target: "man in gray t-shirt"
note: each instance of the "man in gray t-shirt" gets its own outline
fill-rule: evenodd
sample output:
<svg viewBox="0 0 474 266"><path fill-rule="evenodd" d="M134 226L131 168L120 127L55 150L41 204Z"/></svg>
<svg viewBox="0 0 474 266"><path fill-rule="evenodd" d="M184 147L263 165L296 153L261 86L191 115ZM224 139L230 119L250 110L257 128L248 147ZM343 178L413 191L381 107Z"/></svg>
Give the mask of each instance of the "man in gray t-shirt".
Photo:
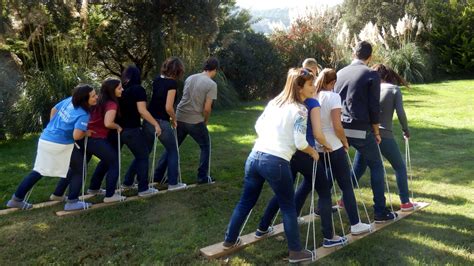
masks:
<svg viewBox="0 0 474 266"><path fill-rule="evenodd" d="M197 178L199 183L212 183L215 181L209 176L210 166L210 139L207 124L211 113L213 100L217 100L217 85L212 79L217 74L217 70L219 66L219 61L215 58L209 58L204 65L203 72L192 75L186 79L182 98L177 107L176 117L177 121L177 134L179 146L189 134L199 144L201 151Z"/></svg>

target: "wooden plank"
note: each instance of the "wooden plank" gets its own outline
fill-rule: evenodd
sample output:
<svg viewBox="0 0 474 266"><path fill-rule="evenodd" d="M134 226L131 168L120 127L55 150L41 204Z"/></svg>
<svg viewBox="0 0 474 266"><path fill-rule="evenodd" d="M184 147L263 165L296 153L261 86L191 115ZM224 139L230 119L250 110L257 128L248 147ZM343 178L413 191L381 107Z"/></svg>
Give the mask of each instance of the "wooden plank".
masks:
<svg viewBox="0 0 474 266"><path fill-rule="evenodd" d="M112 203L101 203L93 204L90 208L83 210L84 209L79 210L69 211L64 211L64 210L56 212L56 215L61 217L63 216L80 213L91 210L111 206L122 203L122 202L114 202ZM141 197L137 196L127 197L125 201L122 201L124 202L128 202L140 199L144 199L156 196L157 195L164 194L168 192L168 190L159 190L158 193L151 195L147 197ZM197 184L191 184L186 187L186 189L178 190L175 191L183 191L197 186ZM174 191L173 191L169 193L176 192Z"/></svg>
<svg viewBox="0 0 474 266"><path fill-rule="evenodd" d="M266 238L280 234L284 232L283 224L279 224L274 227L274 233L261 239L255 238L254 233L251 233L246 235L240 236L241 240L241 245L237 246L237 247L225 250L222 242L209 246L200 249L201 254L210 259L221 257L233 253L259 241ZM397 220L378 224L374 224L375 229L371 232L355 236L350 234L346 235L349 241L348 244L365 237L376 231L381 229L399 220L404 218L421 209L429 205L429 203L417 202L418 205L416 209L408 212L404 212L400 211L397 212L399 216ZM317 256L316 260L326 256L344 247L345 246L337 246L339 247L326 248L322 247L317 249ZM308 215L303 217L307 224L310 220L310 216Z"/></svg>
<svg viewBox="0 0 474 266"><path fill-rule="evenodd" d="M253 244L267 238L278 235L284 232L283 222L279 224L273 226L274 232L270 235L260 238L256 238L254 232L249 234L240 236L241 242L239 246L229 249L224 249L223 242L218 243L210 246L205 247L200 249L201 254L210 259L221 257L235 252L244 248L249 245ZM307 224L310 220L310 214L302 217ZM318 217L313 217L316 218Z"/></svg>
<svg viewBox="0 0 474 266"><path fill-rule="evenodd" d="M41 208L53 206L64 202L58 201L47 201L41 203L33 204L33 206L31 209L25 210L24 211ZM18 211L22 210L18 208L7 208L9 209L0 210L0 215L4 215L12 213ZM93 197L96 195L84 195L84 199L88 199ZM80 198L82 199L83 197L81 196Z"/></svg>
<svg viewBox="0 0 474 266"><path fill-rule="evenodd" d="M338 246L329 248L321 247L316 250L316 261L335 252L354 242L367 236L392 224L402 219L407 217L415 212L428 206L431 203L421 202L417 202L418 207L414 210L406 212L398 211L397 212L399 216L396 220L383 223L374 223L375 228L372 232L355 236L356 235L347 234L346 236L348 239L348 244L342 246Z"/></svg>

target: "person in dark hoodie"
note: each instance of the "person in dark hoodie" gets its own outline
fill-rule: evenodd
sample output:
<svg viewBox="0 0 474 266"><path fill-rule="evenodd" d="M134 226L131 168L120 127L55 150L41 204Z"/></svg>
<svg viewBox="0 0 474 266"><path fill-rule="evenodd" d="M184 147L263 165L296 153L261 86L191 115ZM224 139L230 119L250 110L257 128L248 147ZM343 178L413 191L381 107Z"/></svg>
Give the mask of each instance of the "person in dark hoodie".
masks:
<svg viewBox="0 0 474 266"><path fill-rule="evenodd" d="M130 173L136 173L138 184L138 196L142 197L151 196L159 191L154 188L149 188L148 183L149 157L149 150L143 130L142 131L141 118L142 118L153 126L157 135L161 135L161 129L158 122L152 116L146 108L147 102L147 97L145 89L141 86L141 72L136 66L132 65L126 68L122 74L122 82L124 90L119 102L120 115L115 122L122 128L120 139L122 145L126 145L135 157L128 169L123 185L126 188L132 188L135 176ZM105 175L107 171L107 167L101 161L97 167L94 175ZM117 140L116 131L110 131L109 140L115 143L115 148L117 145Z"/></svg>
<svg viewBox="0 0 474 266"><path fill-rule="evenodd" d="M379 129L380 113L380 78L377 72L367 67L372 55L372 48L371 44L365 41L359 41L354 49L354 59L351 64L340 70L337 74L337 81L333 90L341 96L342 104L342 115L341 119L343 127L349 143L352 146L367 160L367 164L370 170L374 204L374 220L378 223L396 219L397 214L386 208L386 200L384 194L384 173L382 161L377 145L380 144L381 140Z"/></svg>

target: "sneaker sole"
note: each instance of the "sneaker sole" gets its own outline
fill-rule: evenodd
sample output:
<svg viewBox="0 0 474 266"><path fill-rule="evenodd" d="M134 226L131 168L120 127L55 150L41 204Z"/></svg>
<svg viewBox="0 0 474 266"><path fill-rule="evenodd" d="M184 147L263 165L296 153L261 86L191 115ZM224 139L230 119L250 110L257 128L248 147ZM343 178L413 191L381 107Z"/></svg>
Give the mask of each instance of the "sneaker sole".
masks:
<svg viewBox="0 0 474 266"><path fill-rule="evenodd" d="M370 228L368 229L363 231L357 232L352 232L351 230L351 234L354 235L359 235L367 233L371 231Z"/></svg>
<svg viewBox="0 0 474 266"><path fill-rule="evenodd" d="M260 236L257 236L255 233L255 238L260 239L271 236L272 234L273 236L274 231L272 230L273 231L264 234Z"/></svg>
<svg viewBox="0 0 474 266"><path fill-rule="evenodd" d="M330 245L324 245L323 243L323 247L328 248L334 247L337 246L342 246L347 244L348 243L347 239L346 241L342 242L335 243Z"/></svg>
<svg viewBox="0 0 474 266"><path fill-rule="evenodd" d="M178 188L169 188L166 190L171 191L175 191L184 190L188 188L186 187L182 187Z"/></svg>
<svg viewBox="0 0 474 266"><path fill-rule="evenodd" d="M403 212L406 212L415 210L415 207L410 207L412 208L401 208L402 213Z"/></svg>

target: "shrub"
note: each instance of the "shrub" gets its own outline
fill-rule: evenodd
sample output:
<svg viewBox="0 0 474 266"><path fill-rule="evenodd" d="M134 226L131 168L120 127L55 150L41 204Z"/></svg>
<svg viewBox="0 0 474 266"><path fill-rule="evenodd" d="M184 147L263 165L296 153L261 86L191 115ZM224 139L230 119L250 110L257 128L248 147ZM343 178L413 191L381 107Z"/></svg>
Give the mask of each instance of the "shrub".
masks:
<svg viewBox="0 0 474 266"><path fill-rule="evenodd" d="M408 43L395 50L389 50L384 53L384 63L390 66L398 73L402 76L408 81L414 83L421 83L431 79L431 69L429 66L427 57L421 49L414 43Z"/></svg>

